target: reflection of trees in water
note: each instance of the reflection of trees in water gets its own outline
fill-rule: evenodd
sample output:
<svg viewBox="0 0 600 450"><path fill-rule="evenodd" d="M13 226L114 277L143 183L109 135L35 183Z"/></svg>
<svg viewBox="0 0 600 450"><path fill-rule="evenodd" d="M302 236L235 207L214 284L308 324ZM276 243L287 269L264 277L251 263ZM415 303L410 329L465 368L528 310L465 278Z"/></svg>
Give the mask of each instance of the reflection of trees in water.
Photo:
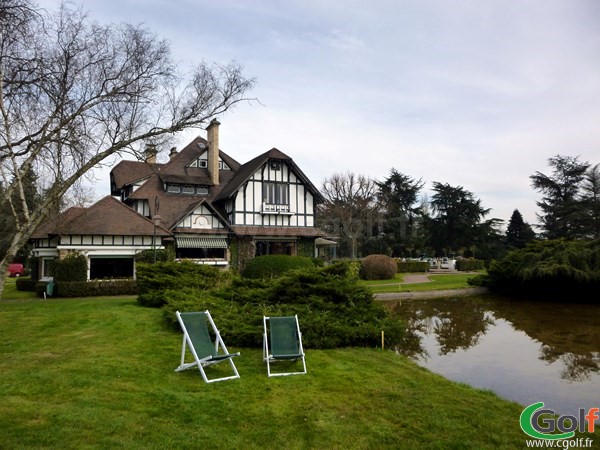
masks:
<svg viewBox="0 0 600 450"><path fill-rule="evenodd" d="M563 353L557 352L555 348L542 344L540 351L540 359L547 362L552 363L560 360L564 367L561 371L561 378L568 381L580 382L591 379L591 375L600 372L600 352L592 352L584 354L576 354L569 352Z"/></svg>
<svg viewBox="0 0 600 450"><path fill-rule="evenodd" d="M539 358L543 361L562 364L561 378L568 381L579 382L591 379L591 374L600 373L600 311L597 305L562 302L540 302L499 298L492 303L495 316L506 320L512 324L513 328L523 331L531 338L541 343Z"/></svg>
<svg viewBox="0 0 600 450"><path fill-rule="evenodd" d="M515 330L523 331L533 340L541 343L539 355L540 361L562 364L561 379L577 382L588 380L594 374L600 373L600 318L598 307L588 304L550 303L508 299L487 296L457 299L405 300L387 306L407 322L407 332L400 352L414 359L429 359L429 354L421 341L423 336L434 336L440 347L439 354L445 355L477 345L495 319L503 319L510 323Z"/></svg>
<svg viewBox="0 0 600 450"><path fill-rule="evenodd" d="M494 323L489 314L482 310L477 310L465 315L458 317L455 313L447 311L441 312L441 316L436 317L436 322L434 326L434 330L440 347L439 354L444 355L455 352L458 350L465 350L477 344L482 336L486 333L488 327Z"/></svg>
<svg viewBox="0 0 600 450"><path fill-rule="evenodd" d="M440 347L439 351L441 355L452 353L460 349L465 350L477 344L479 340L486 332L488 327L493 324L493 320L483 305L474 303L467 306L461 301L454 299L446 299L433 301L411 301L399 302L391 309L407 321L408 326L402 353L416 359L427 359L429 354L422 344L420 335L435 335Z"/></svg>

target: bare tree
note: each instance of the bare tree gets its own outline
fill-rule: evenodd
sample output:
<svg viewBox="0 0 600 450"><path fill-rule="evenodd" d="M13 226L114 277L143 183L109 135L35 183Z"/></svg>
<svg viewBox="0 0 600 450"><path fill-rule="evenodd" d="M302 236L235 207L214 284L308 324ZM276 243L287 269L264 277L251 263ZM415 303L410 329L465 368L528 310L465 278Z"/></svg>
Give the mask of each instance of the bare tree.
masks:
<svg viewBox="0 0 600 450"><path fill-rule="evenodd" d="M335 234L340 233L349 243L351 257L356 259L358 251L358 244L361 239L367 236L374 224L374 219L376 215L376 201L377 187L376 182L365 176L349 173L343 174L337 172L323 182L321 192L326 201L321 205L320 218L320 227Z"/></svg>
<svg viewBox="0 0 600 450"><path fill-rule="evenodd" d="M0 259L0 296L7 265L69 188L87 172L110 156L126 151L139 152L147 141L159 140L175 132L195 127L204 127L212 117L223 113L239 102L247 99L246 94L255 82L243 76L241 67L234 63L224 66L202 62L187 75L182 75L171 61L169 44L144 28L127 24L101 25L90 20L85 13L66 4L53 13L38 10L31 0L2 0L0 8L0 169L6 196L16 220L16 225L9 249ZM34 206L26 202L22 181L32 169L50 176L42 201Z"/></svg>

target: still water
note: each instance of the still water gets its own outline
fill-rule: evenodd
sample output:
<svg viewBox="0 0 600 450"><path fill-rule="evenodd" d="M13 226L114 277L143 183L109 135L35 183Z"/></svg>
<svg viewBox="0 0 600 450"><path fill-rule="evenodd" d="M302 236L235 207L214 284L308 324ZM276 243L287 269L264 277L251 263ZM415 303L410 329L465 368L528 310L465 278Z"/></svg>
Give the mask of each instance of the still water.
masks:
<svg viewBox="0 0 600 450"><path fill-rule="evenodd" d="M502 397L526 405L542 401L559 415L576 413L580 408L600 407L600 306L588 304L553 303L517 300L488 296L452 299L410 300L387 301L387 305L407 322L409 331L404 351L419 364L450 379L493 391Z"/></svg>

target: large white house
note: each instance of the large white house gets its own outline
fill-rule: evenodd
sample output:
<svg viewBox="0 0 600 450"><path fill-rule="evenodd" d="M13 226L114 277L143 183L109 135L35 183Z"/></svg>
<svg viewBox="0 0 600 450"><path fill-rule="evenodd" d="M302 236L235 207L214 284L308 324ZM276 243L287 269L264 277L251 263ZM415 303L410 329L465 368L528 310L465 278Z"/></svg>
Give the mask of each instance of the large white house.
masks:
<svg viewBox="0 0 600 450"><path fill-rule="evenodd" d="M259 255L279 254L315 256L316 240L325 234L315 226L316 205L322 200L320 193L290 157L274 148L241 165L219 148L219 121L213 120L207 129L207 140L198 137L179 152L172 148L167 163L156 163L156 149L148 148L146 161L122 161L111 170L111 194L88 208L71 208L56 218L40 226L33 236L34 254L40 258L40 275L48 274L48 260L62 257L70 251L78 251L88 257L89 279L135 276L135 254L143 250L172 246L177 258L194 260L200 263L242 268L244 261Z"/></svg>

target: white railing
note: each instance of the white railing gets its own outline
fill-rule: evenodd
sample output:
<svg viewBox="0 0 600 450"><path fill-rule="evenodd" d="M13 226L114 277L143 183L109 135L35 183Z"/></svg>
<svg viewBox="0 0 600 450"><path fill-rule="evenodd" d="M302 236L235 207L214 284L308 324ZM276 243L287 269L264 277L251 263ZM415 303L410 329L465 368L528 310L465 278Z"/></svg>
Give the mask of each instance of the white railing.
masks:
<svg viewBox="0 0 600 450"><path fill-rule="evenodd" d="M289 213L290 211L290 206L286 204L273 204L263 203L262 206L262 212L265 213Z"/></svg>

